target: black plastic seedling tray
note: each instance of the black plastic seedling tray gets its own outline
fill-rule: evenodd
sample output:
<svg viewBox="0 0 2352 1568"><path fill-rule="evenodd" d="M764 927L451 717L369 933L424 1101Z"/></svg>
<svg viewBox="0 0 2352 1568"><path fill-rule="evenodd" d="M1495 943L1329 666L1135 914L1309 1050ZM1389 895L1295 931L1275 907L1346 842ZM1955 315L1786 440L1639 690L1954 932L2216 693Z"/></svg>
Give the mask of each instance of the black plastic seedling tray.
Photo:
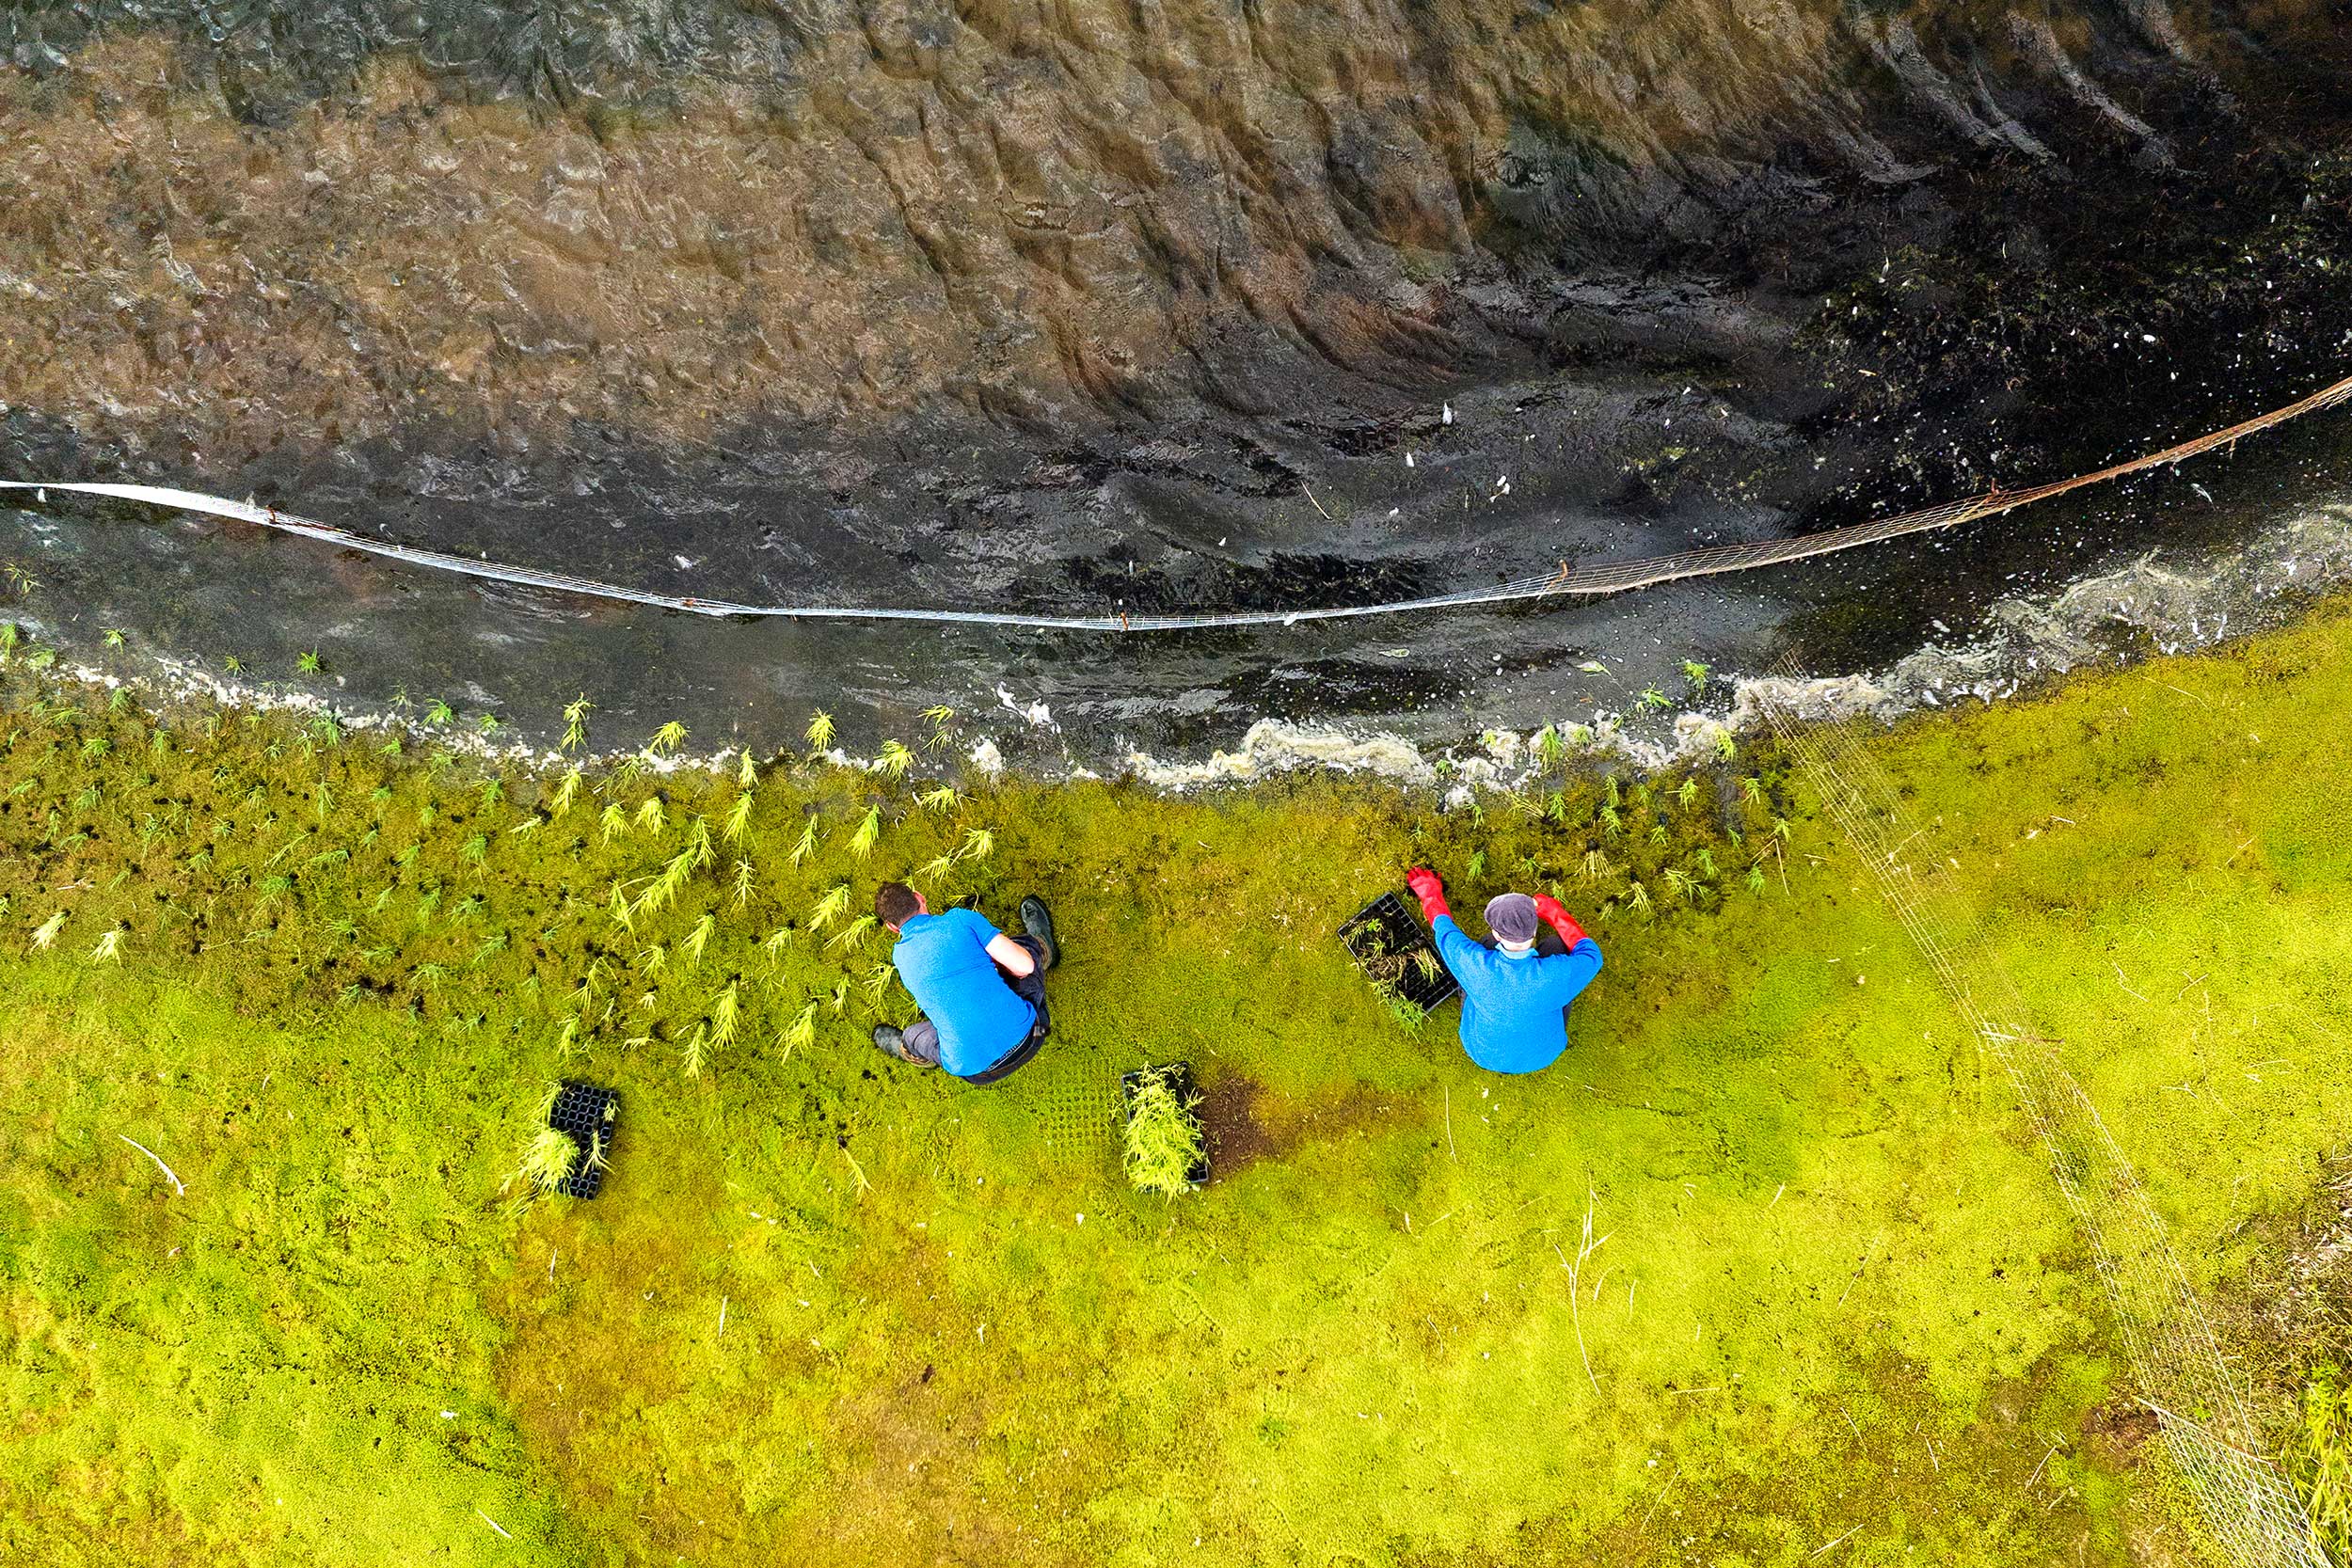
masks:
<svg viewBox="0 0 2352 1568"><path fill-rule="evenodd" d="M579 1148L571 1172L558 1182L556 1190L578 1198L593 1198L597 1195L612 1155L619 1099L614 1091L587 1084L564 1080L548 1117L549 1126L569 1135ZM590 1164L591 1149L600 1149L603 1164Z"/></svg>
<svg viewBox="0 0 2352 1568"><path fill-rule="evenodd" d="M1170 1087L1180 1104L1191 1106L1196 1095L1192 1066L1187 1062L1169 1063ZM1121 1074L1122 1117L1131 1117L1136 1089L1144 1069L1135 1069ZM1187 1173L1186 1179L1191 1187L1198 1190L1207 1181L1212 1172L1210 1157L1204 1136L1201 1154ZM1198 1125L1198 1113L1196 1109L1192 1114Z"/></svg>
<svg viewBox="0 0 2352 1568"><path fill-rule="evenodd" d="M1369 978L1379 986L1427 1012L1459 992L1458 983L1438 957L1432 939L1418 917L1395 893L1382 894L1340 928L1339 936Z"/></svg>

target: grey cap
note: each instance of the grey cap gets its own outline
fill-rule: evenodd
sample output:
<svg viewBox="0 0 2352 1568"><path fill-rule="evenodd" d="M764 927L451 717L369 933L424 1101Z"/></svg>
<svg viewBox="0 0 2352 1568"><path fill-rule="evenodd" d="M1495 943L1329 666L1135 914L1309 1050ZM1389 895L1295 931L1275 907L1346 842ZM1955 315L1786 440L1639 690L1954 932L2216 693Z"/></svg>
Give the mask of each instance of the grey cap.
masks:
<svg viewBox="0 0 2352 1568"><path fill-rule="evenodd" d="M1535 903L1532 896L1517 893L1506 893L1494 898L1486 906L1485 917L1491 933L1500 941L1521 944L1534 941L1537 933L1538 922Z"/></svg>

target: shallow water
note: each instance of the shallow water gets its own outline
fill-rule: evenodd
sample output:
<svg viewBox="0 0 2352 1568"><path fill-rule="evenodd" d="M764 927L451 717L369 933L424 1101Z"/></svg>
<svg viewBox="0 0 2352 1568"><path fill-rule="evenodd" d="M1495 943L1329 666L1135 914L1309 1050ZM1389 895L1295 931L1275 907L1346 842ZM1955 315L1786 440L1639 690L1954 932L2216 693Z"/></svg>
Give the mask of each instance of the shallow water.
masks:
<svg viewBox="0 0 2352 1568"><path fill-rule="evenodd" d="M2162 5L2056 9L2047 24L1980 5L1465 8L1440 14L1340 0L1271 30L1222 8L648 6L18 6L0 16L0 467L29 478L138 479L245 497L400 540L710 597L1082 611L1378 601L1825 524L2088 467L2282 403L2335 372L2340 228L2297 139L2331 136L2347 103L2343 37L2315 2L2174 18ZM1 612L125 674L163 665L310 692L354 711L438 697L544 737L573 692L594 695L612 740L680 718L707 744L787 745L820 705L863 750L947 705L1017 763L1046 768L1199 759L1268 718L1435 746L1636 707L1645 687L1683 696L1683 661L1750 674L1799 641L1813 669L1874 672L2138 554L2249 540L2341 498L2344 416L2326 415L2187 473L1867 552L1587 604L1136 639L844 625L727 625L456 581L220 525L64 500L0 515L0 551L42 585Z"/></svg>
<svg viewBox="0 0 2352 1568"><path fill-rule="evenodd" d="M1158 764L1232 747L1260 719L1400 736L1427 752L1463 744L1486 732L1625 716L1629 733L1661 741L1685 707L1722 713L1732 705L1737 677L1761 673L1792 652L1812 673L1885 676L1900 701L1948 700L1963 689L1991 693L2074 663L2252 630L2333 580L2352 503L2352 425L2341 413L2165 474L1925 538L1736 576L1552 608L1414 614L1224 633L1090 635L985 628L721 621L476 583L301 541L146 509L61 502L40 511L0 511L0 559L25 563L40 587L12 612L35 633L133 678L160 660L230 682L314 694L351 713L438 698L469 712L493 711L522 739L552 736L563 701L585 691L597 701L600 739L625 741L675 717L711 749L793 747L811 710L834 712L843 744L865 751L929 731L921 711L946 705L1020 767L1118 770L1146 753ZM2126 569L2153 554L2181 578L2168 585L2159 614L2136 616L2120 598L2064 594L2070 584ZM1941 700L1919 649L1975 650L1950 666ZM2222 556L2276 557L2266 579L2219 568ZM1645 713L1637 694L1653 685L1677 700L1666 713ZM1692 694L1681 672L1685 660L1704 661L1715 677ZM320 652L324 673L303 675L300 655ZM103 646L105 628L125 628L128 646ZM2282 565L2299 551L2312 563L2296 575Z"/></svg>

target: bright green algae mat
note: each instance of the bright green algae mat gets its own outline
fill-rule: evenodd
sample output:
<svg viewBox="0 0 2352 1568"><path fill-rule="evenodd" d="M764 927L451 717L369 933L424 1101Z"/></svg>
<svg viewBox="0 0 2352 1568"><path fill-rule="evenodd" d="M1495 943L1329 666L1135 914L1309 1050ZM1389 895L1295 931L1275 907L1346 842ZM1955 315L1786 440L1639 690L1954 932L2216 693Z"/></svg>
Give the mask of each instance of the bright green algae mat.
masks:
<svg viewBox="0 0 2352 1568"><path fill-rule="evenodd" d="M2187 1562L2198 1559L2122 1389L2099 1288L1995 1065L1966 1037L1859 866L1767 747L1685 781L1561 781L1473 813L1369 787L1304 783L1179 802L1108 784L990 786L925 806L887 776L768 766L735 842L736 776L598 769L559 816L556 780L286 720L197 711L153 719L87 689L22 686L0 727L0 1560L55 1563ZM1915 721L1872 743L2170 1221L2190 1275L2220 1301L2242 1286L2265 1217L2300 1212L2348 1126L2352 785L2342 760L2352 612L2338 605L2259 641L2072 683L2039 700ZM1569 1055L1527 1080L1481 1073L1452 1042L1452 1011L1409 1030L1354 974L1332 931L1417 858L1448 871L1460 907L1541 880L1595 921L1610 964L1575 1013ZM808 927L835 886L855 916L880 879L964 850L937 890L1056 902L1069 959L1053 982L1057 1035L1036 1067L991 1092L913 1074L866 1046L880 943ZM1217 1180L1172 1205L1120 1187L1108 1136L1120 1069L1180 1057L1197 1065L1221 1140ZM616 1086L623 1117L604 1196L510 1209L498 1191L556 1076ZM611 915L698 835L713 848L668 907ZM731 984L735 1037L711 1037Z"/></svg>

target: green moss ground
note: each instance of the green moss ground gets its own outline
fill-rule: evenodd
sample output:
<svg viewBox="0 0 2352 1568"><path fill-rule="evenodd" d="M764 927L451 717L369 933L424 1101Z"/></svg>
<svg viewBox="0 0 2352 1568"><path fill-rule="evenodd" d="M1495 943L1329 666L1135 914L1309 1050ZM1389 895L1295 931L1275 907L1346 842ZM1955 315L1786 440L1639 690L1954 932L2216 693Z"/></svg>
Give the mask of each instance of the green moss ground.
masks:
<svg viewBox="0 0 2352 1568"><path fill-rule="evenodd" d="M550 820L554 780L239 714L147 715L29 674L18 654L0 760L0 1560L58 1563L2186 1562L2196 1559L2119 1393L2099 1290L1995 1069L1964 1036L1867 879L1769 752L1619 797L1613 834L1592 779L1451 815L1382 790L1315 783L1179 802L1108 784L987 787L936 809L886 780L778 763L761 770L742 843L724 835L736 779L601 770ZM1875 743L2144 1176L2199 1283L2225 1294L2248 1273L2259 1217L2298 1211L2348 1124L2352 794L2341 740L2352 611L2338 605L2264 641L2070 685L2042 700L1913 722ZM1006 913L1032 887L1058 905L1067 952L1048 1054L997 1091L917 1077L865 1045L881 942L833 950L810 911L841 883L856 915L879 881L968 843L992 834L934 884ZM1531 1080L1484 1075L1453 1044L1450 1013L1410 1029L1353 974L1332 930L1415 858L1449 870L1460 906L1539 879L1598 924L1610 966L1576 1012L1571 1054ZM1221 1147L1217 1180L1172 1204L1120 1185L1108 1122L1121 1069L1193 1060ZM544 1085L562 1074L614 1085L624 1117L605 1196L512 1208L499 1194ZM715 851L672 905L615 927L609 900L679 852L700 815ZM660 793L666 825L603 839L597 813ZM854 822L880 806L871 856L851 855ZM153 1148L188 1185L181 1196L124 1137ZM820 847L797 866L789 852L813 813ZM737 1037L710 1039L731 982Z"/></svg>

